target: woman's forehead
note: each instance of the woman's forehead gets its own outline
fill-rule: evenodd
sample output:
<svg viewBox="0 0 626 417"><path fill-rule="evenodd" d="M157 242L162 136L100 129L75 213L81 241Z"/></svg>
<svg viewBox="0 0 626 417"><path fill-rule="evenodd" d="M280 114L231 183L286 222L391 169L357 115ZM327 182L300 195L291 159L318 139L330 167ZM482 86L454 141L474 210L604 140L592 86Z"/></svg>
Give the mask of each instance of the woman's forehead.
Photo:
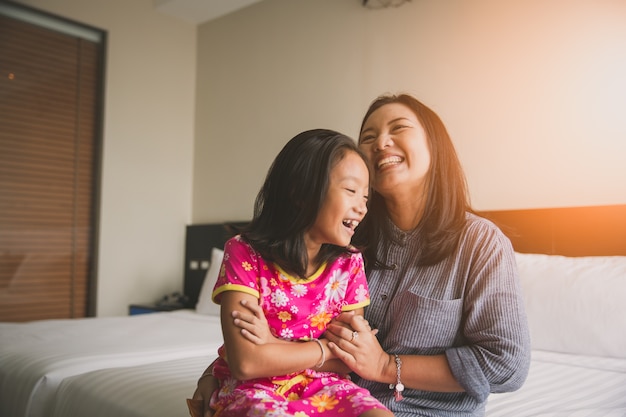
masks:
<svg viewBox="0 0 626 417"><path fill-rule="evenodd" d="M375 110L368 118L366 122L366 125L371 122L389 121L391 119L401 118L405 118L414 120L418 120L417 119L412 109L402 103L388 103Z"/></svg>

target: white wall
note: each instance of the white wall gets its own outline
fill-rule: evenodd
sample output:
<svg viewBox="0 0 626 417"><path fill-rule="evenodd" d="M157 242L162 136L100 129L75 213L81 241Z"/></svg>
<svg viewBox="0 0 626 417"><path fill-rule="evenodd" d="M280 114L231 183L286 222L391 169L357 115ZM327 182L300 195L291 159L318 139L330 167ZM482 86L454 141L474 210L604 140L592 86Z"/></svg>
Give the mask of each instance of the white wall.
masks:
<svg viewBox="0 0 626 417"><path fill-rule="evenodd" d="M97 316L126 315L129 303L154 301L165 293L182 289L182 281L185 225L190 221L196 60L196 26L155 12L151 0L22 0L21 3L108 31L108 45L106 61L106 77L99 251L97 309Z"/></svg>
<svg viewBox="0 0 626 417"><path fill-rule="evenodd" d="M20 0L25 4L107 30L108 36L103 168L99 250L98 316L126 314L128 303L153 301L165 292L181 289L185 224L250 218L253 199L275 154L289 138L305 128L328 127L356 136L361 117L370 101L381 92L407 91L416 95L438 112L451 131L467 173L474 203L480 210L626 203L626 118L622 117L626 102L626 1L614 0L414 0L398 9L370 10L360 7L361 0L266 0L198 27L175 19L154 11L152 0Z"/></svg>
<svg viewBox="0 0 626 417"><path fill-rule="evenodd" d="M617 0L415 0L397 9L373 10L362 8L360 0L265 0L247 8L199 26L198 78L193 206L193 222L245 219L251 217L253 199L274 156L288 139L301 130L317 127L334 128L356 137L361 118L371 100L382 92L411 92L437 111L449 128L467 174L475 207L484 210L626 203L626 30L626 1Z"/></svg>

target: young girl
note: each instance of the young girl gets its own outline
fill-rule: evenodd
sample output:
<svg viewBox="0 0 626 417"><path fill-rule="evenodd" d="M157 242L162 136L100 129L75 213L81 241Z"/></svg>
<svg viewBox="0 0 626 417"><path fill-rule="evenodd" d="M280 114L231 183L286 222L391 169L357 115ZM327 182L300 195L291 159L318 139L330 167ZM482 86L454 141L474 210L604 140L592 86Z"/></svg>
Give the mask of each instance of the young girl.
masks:
<svg viewBox="0 0 626 417"><path fill-rule="evenodd" d="M360 314L370 302L361 253L349 245L354 231L366 213L369 188L369 172L364 158L353 140L334 131L318 129L301 133L288 142L276 158L256 199L253 220L243 232L226 243L223 263L213 294L214 301L220 304L224 342L212 371L221 388L213 394L210 403L216 417L241 416L286 416L305 417L313 415L387 417L393 415L365 390L350 381L346 374L348 368L331 353L323 334L330 320L346 310ZM258 304L262 309L276 339L274 343L256 345L245 339L240 328L234 324L232 313L244 303Z"/></svg>

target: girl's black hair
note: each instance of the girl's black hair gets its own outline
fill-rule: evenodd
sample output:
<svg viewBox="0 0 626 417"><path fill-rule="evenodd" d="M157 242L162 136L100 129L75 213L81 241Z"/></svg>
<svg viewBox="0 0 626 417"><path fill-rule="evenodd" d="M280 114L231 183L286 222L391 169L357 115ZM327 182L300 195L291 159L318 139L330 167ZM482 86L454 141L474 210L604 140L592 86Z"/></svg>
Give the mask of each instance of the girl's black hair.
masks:
<svg viewBox="0 0 626 417"><path fill-rule="evenodd" d="M372 102L363 119L360 132L373 112L385 105L393 103L400 103L412 110L423 127L426 135L431 155L431 164L428 174L424 213L419 225L424 237L423 246L417 255L419 265L433 265L447 257L456 249L466 223L466 212L472 212L466 179L452 141L443 122L435 112L415 98L406 94L398 95L382 95ZM380 242L392 242L385 200L373 189L370 195L370 203L367 216L357 229L353 240L354 244L365 248L364 255L368 268L387 268L385 261L377 258L377 247Z"/></svg>
<svg viewBox="0 0 626 417"><path fill-rule="evenodd" d="M299 133L287 143L276 157L268 172L264 183L255 200L254 215L250 224L242 231L242 235L263 258L279 265L282 269L305 279L307 266L309 261L304 239L304 235L314 224L328 190L331 170L349 152L355 152L365 161L365 157L353 139L335 131L323 129L316 129ZM329 262L354 249L328 244L323 244L317 259L321 263L325 261Z"/></svg>

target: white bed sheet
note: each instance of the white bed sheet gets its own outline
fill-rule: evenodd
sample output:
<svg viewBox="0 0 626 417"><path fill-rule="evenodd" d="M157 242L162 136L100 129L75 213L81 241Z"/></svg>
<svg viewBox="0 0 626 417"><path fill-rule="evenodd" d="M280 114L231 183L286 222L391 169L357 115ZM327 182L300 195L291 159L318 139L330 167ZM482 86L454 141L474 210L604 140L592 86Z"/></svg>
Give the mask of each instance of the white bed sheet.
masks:
<svg viewBox="0 0 626 417"><path fill-rule="evenodd" d="M493 394L489 397L486 409L486 417L622 417L626 416L626 359L575 355L534 350L528 377L524 385L520 390L511 393Z"/></svg>
<svg viewBox="0 0 626 417"><path fill-rule="evenodd" d="M196 314L192 309L179 311L119 317L37 321L28 323L0 323L0 416L23 417L40 417L49 415L51 404L59 385L65 378L100 369L153 363L214 353L222 343L221 327L219 317Z"/></svg>
<svg viewBox="0 0 626 417"><path fill-rule="evenodd" d="M198 378L206 368L218 355L214 354L132 367L105 369L75 376L66 379L62 382L50 417L79 417L84 416L99 417L189 417L186 399L191 397L196 386Z"/></svg>
<svg viewBox="0 0 626 417"><path fill-rule="evenodd" d="M622 359L572 355L540 351L533 351L530 373L525 385L517 392L491 395L486 408L486 417L626 417L626 360ZM207 355L147 365L96 371L65 379L59 389L52 417L75 417L87 415L91 417L184 417L188 416L185 399L191 396L199 376L216 355Z"/></svg>

